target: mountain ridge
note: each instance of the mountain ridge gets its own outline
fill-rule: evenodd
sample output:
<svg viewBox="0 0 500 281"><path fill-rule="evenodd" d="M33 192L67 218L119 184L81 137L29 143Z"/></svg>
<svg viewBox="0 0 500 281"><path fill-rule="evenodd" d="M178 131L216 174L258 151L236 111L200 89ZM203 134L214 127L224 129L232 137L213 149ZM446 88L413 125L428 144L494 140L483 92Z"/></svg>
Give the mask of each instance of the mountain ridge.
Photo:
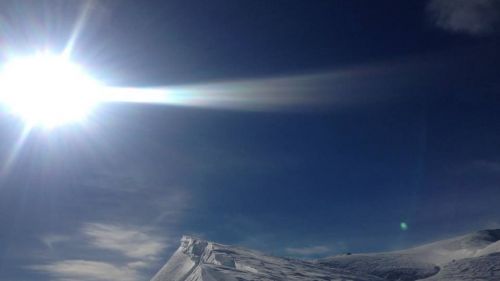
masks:
<svg viewBox="0 0 500 281"><path fill-rule="evenodd" d="M488 229L403 250L389 252L343 255L334 256L310 261L296 259L276 257L261 252L243 248L225 245L186 235L182 237L180 246L170 259L150 281L245 281L256 280L268 281L292 280L290 281L335 280L368 281L411 281L422 280L437 281L466 280L500 280L500 229Z"/></svg>

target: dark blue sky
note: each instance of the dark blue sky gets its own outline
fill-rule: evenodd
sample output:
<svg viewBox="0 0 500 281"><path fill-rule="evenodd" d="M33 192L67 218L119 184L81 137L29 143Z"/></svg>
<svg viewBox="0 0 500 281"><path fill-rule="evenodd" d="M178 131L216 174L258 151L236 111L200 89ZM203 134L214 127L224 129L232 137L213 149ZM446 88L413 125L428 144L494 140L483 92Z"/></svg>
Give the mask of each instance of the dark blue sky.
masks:
<svg viewBox="0 0 500 281"><path fill-rule="evenodd" d="M77 278L81 280L148 280L175 249L182 234L192 234L220 242L245 246L280 255L312 257L345 252L377 251L397 249L461 233L500 226L500 130L498 1L475 2L445 0L423 1L133 1L94 1L86 24L75 46L74 59L85 66L95 77L111 85L141 87L280 77L291 83L301 75L334 75L348 68L350 74L331 81L313 80L307 84L321 83L321 97L340 98L339 102L314 103L290 109L244 110L126 104L102 104L85 124L58 128L51 131L33 130L20 148L12 165L0 178L0 279L20 281ZM2 58L46 47L58 51L65 46L84 1L1 1L0 44ZM6 164L24 127L17 118L2 112L0 122L0 163ZM408 230L401 230L400 222L407 222ZM456 14L468 15L457 21Z"/></svg>

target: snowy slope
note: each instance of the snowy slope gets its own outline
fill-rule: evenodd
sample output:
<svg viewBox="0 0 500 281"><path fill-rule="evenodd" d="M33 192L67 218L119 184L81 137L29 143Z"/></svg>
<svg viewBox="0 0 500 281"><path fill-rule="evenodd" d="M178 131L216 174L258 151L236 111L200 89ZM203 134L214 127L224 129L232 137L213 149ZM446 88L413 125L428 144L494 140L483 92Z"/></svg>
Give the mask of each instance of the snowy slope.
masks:
<svg viewBox="0 0 500 281"><path fill-rule="evenodd" d="M299 280L310 281L314 280L403 281L424 280L428 281L471 280L486 280L491 281L500 280L500 230L487 230L455 238L441 241L406 250L393 252L370 254L341 255L314 261L305 261L293 259L273 257L259 252L210 242L186 236L182 238L180 247L164 267L153 277L152 281L220 281L271 280L277 281L286 280Z"/></svg>
<svg viewBox="0 0 500 281"><path fill-rule="evenodd" d="M466 258L461 260L457 260L444 265L438 274L427 279L424 281L453 281L458 280L469 281L486 280L490 281L496 280L500 280L500 253L494 253L488 255L470 258Z"/></svg>
<svg viewBox="0 0 500 281"><path fill-rule="evenodd" d="M444 240L405 250L392 252L371 254L358 254L332 257L316 261L321 265L369 274L375 275L383 278L387 280L396 280L405 281L418 280L435 275L444 267L451 262L467 258L473 258L483 256L491 253L500 252L500 230L486 230L450 239Z"/></svg>

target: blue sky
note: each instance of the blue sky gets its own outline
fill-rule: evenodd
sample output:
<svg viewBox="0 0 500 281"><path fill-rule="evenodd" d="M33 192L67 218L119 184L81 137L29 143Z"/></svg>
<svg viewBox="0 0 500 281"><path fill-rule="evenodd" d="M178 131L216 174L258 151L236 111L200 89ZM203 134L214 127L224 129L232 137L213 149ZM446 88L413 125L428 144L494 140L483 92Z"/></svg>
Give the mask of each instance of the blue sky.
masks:
<svg viewBox="0 0 500 281"><path fill-rule="evenodd" d="M119 1L94 1L84 28L75 45L74 56L96 77L112 86L143 87L195 84L216 87L247 98L203 108L119 103L99 106L86 123L47 130L34 129L15 150L25 124L3 111L0 119L0 279L20 281L47 280L149 280L175 250L183 233L221 242L254 248L273 254L308 258L346 252L377 251L397 249L478 229L499 227L500 133L498 66L499 58L498 1L447 0L417 1L220 1ZM2 60L13 53L27 53L41 46L62 49L85 2L73 1L3 1L0 5L0 43ZM18 151L13 162L7 161L14 151ZM400 228L401 221L408 224L407 231Z"/></svg>

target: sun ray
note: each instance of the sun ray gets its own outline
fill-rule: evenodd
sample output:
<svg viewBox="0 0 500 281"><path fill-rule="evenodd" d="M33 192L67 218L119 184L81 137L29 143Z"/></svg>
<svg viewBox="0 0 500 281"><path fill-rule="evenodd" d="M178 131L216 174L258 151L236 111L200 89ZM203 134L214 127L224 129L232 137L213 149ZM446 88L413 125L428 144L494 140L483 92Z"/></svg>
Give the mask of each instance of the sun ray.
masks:
<svg viewBox="0 0 500 281"><path fill-rule="evenodd" d="M88 20L90 13L92 9L93 1L91 0L87 0L83 6L79 16L78 17L75 23L75 25L69 39L63 52L62 55L69 58L71 55L75 45Z"/></svg>
<svg viewBox="0 0 500 281"><path fill-rule="evenodd" d="M32 127L28 125L26 125L23 129L19 137L8 155L6 160L4 161L2 166L0 166L0 179L2 179L9 174L10 171L17 158L18 155L23 146L31 131Z"/></svg>

